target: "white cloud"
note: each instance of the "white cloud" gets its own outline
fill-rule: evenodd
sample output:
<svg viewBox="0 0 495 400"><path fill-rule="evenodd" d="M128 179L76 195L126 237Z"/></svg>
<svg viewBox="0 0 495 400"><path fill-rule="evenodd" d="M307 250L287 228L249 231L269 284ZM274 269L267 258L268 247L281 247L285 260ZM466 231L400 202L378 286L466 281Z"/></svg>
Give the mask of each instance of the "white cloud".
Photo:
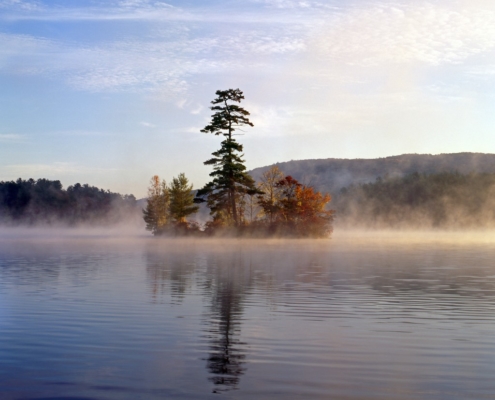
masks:
<svg viewBox="0 0 495 400"><path fill-rule="evenodd" d="M110 1L102 1L99 3L92 2L92 4L83 6L74 6L68 2L66 7L60 5L53 7L48 2L36 1L10 0L0 0L0 10L4 10L0 15L0 19L9 20L30 20L53 21L72 21L76 20L83 21L132 21L136 20L149 21L188 21L200 20L202 16L189 13L162 1L136 0Z"/></svg>
<svg viewBox="0 0 495 400"><path fill-rule="evenodd" d="M312 2L305 1L283 0L256 0L253 2L264 4L274 8L287 9L287 8L291 9L303 7L304 8L310 7Z"/></svg>
<svg viewBox="0 0 495 400"><path fill-rule="evenodd" d="M140 126L141 125L147 128L155 128L156 126L156 125L145 121L141 121L143 122L140 122Z"/></svg>
<svg viewBox="0 0 495 400"><path fill-rule="evenodd" d="M312 39L312 49L322 57L344 61L351 64L372 65L389 62L397 63L420 62L431 65L438 65L442 63L457 63L471 56L491 50L495 47L495 15L493 11L474 8L456 10L421 2L411 5L377 6L355 9L345 13L335 15L329 23L320 28L320 33Z"/></svg>
<svg viewBox="0 0 495 400"><path fill-rule="evenodd" d="M276 0L259 0L264 4L275 9L299 9L297 23L252 24L249 18L224 32L221 25L208 23L215 18L230 24L230 15L223 15L217 10L209 11L199 26L184 23L168 28L160 28L145 37L91 44L58 41L25 35L0 34L0 72L11 74L41 74L55 80L61 79L77 90L100 92L113 91L152 92L158 98L174 101L189 98L191 85L199 75L203 81L228 76L249 77L251 83L258 76L264 76L271 85L278 80L291 87L304 87L306 81L310 82L309 91L321 92L333 84L363 86L374 78L388 79L413 66L423 65L433 69L443 65L462 64L471 57L479 55L492 55L495 48L495 11L480 7L446 8L436 3L426 2L381 4L370 2L337 11L314 1ZM182 17L199 12L194 9L182 10L159 1L127 0L108 3L99 13L120 14L132 10L150 14L176 13ZM203 105L184 100L177 104L194 115L204 112ZM466 69L464 73L489 75L492 70L489 65L484 68L477 67ZM251 11L248 15L254 19L286 14L269 13L261 7L256 14ZM95 9L62 9L64 13L98 14ZM53 9L43 12L47 14L60 12Z"/></svg>
<svg viewBox="0 0 495 400"><path fill-rule="evenodd" d="M280 9L292 9L290 10L299 9L324 8L336 8L324 3L307 0L250 0L256 4L263 4L269 7Z"/></svg>
<svg viewBox="0 0 495 400"><path fill-rule="evenodd" d="M271 31L265 32L234 32L226 36L198 37L189 37L172 40L168 38L136 41L131 40L100 44L92 46L76 45L23 35L11 34L0 34L0 71L5 73L20 74L42 74L57 80L61 78L76 89L94 91L116 91L120 90L145 91L158 89L172 93L183 93L188 87L187 78L197 74L216 74L247 70L251 71L258 70L267 62L263 57L296 53L305 50L302 39L289 35L279 36L280 32Z"/></svg>
<svg viewBox="0 0 495 400"><path fill-rule="evenodd" d="M133 9L154 8L174 8L173 6L163 1L140 0L121 0L114 3L119 7L127 9L129 8Z"/></svg>
<svg viewBox="0 0 495 400"><path fill-rule="evenodd" d="M24 135L14 134L0 134L0 142L22 142L25 140L25 136Z"/></svg>
<svg viewBox="0 0 495 400"><path fill-rule="evenodd" d="M28 35L0 33L0 65L3 65L9 61L11 57L18 57L26 55L32 56L34 55L39 56L43 56L53 49L54 45L52 41Z"/></svg>
<svg viewBox="0 0 495 400"><path fill-rule="evenodd" d="M26 11L31 11L40 10L41 6L39 2L34 1L16 0L0 0L0 9L6 9Z"/></svg>

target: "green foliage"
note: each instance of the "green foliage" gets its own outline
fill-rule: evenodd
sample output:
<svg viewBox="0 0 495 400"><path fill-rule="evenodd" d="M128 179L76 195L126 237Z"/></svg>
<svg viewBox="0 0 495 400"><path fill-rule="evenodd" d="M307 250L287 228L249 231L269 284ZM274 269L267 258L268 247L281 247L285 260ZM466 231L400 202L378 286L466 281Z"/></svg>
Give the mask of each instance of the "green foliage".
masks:
<svg viewBox="0 0 495 400"><path fill-rule="evenodd" d="M221 143L221 148L212 154L213 158L207 160L204 164L213 166L213 172L209 175L214 179L197 192L195 202L202 202L206 201L213 217L218 224L221 219L223 224L238 226L241 224L242 218L239 212L239 205L243 200L243 195L261 193L256 187L253 179L246 171L242 157L243 146L233 138L234 132L242 126L254 126L248 119L249 112L232 102L240 103L244 98L242 91L238 89L223 90L216 91L217 98L213 100L211 109L214 113L210 123L200 132L226 136Z"/></svg>
<svg viewBox="0 0 495 400"><path fill-rule="evenodd" d="M159 176L155 175L150 179L150 186L148 189L147 205L143 212L143 218L146 223L146 229L150 231L155 235L163 233L164 230L170 218L170 195L165 180L161 181L160 180Z"/></svg>
<svg viewBox="0 0 495 400"><path fill-rule="evenodd" d="M199 207L194 205L194 195L192 191L193 187L188 181L184 173L180 173L178 177L173 179L169 189L170 201L170 215L176 222L181 223L186 222L186 217L197 212Z"/></svg>
<svg viewBox="0 0 495 400"><path fill-rule="evenodd" d="M184 235L200 231L197 223L187 221L186 217L198 211L198 207L194 205L194 195L192 192L192 187L183 172L177 178L173 178L169 187L163 179L161 182L159 176L155 175L151 179L148 191L147 206L143 211L143 218L146 223L146 229L150 231L155 235L172 234Z"/></svg>

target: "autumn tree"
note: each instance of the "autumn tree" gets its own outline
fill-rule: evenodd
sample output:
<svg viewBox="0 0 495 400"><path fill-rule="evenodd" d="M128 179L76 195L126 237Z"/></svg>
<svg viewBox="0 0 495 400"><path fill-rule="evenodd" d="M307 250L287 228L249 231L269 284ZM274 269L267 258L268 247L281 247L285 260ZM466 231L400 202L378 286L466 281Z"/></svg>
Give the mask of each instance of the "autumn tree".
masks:
<svg viewBox="0 0 495 400"><path fill-rule="evenodd" d="M170 195L165 180L161 181L157 174L150 179L150 187L148 188L147 205L143 212L143 218L146 223L146 229L150 231L155 235L162 233L169 221Z"/></svg>
<svg viewBox="0 0 495 400"><path fill-rule="evenodd" d="M326 208L327 204L331 201L331 197L328 193L324 194L315 191L314 188L306 186L301 186L296 188L296 192L297 206L296 210L297 220L297 230L299 234L303 236L320 237L328 236L332 231L332 224L334 217L334 210L327 210Z"/></svg>
<svg viewBox="0 0 495 400"><path fill-rule="evenodd" d="M256 194L246 194L244 197L244 209L245 221L246 219L249 223L253 223L256 220L260 210L257 199L256 198Z"/></svg>
<svg viewBox="0 0 495 400"><path fill-rule="evenodd" d="M194 205L194 195L192 191L193 187L189 182L184 173L180 173L177 178L173 178L169 188L170 204L169 206L170 216L176 223L186 223L186 217L197 212L199 208L198 206Z"/></svg>
<svg viewBox="0 0 495 400"><path fill-rule="evenodd" d="M330 195L317 192L310 186L306 186L300 183L291 176L287 176L275 183L273 188L276 194L275 199L272 203L260 196L260 205L263 209L266 215L271 215L272 219L267 221L270 230L279 234L309 237L324 237L331 233L334 211L326 209L327 205L331 199Z"/></svg>
<svg viewBox="0 0 495 400"><path fill-rule="evenodd" d="M278 204L281 194L281 188L276 184L284 178L282 171L276 166L272 166L271 168L263 173L260 180L259 189L264 193L258 196L258 203L262 208L264 213L270 224L274 222L276 213L278 209Z"/></svg>
<svg viewBox="0 0 495 400"><path fill-rule="evenodd" d="M278 209L279 215L284 221L289 222L296 222L299 215L299 209L300 205L298 196L299 190L304 186L291 176L287 176L278 182L277 182L275 186L280 192L280 197L276 205Z"/></svg>
<svg viewBox="0 0 495 400"><path fill-rule="evenodd" d="M253 179L246 171L242 154L243 146L235 140L234 136L236 131L246 126L254 126L248 118L250 113L238 105L244 98L243 92L238 89L230 89L226 90L218 90L210 108L214 112L209 123L201 132L225 136L220 149L212 154L213 158L207 160L203 164L213 166L213 171L209 175L214 179L197 192L195 202L207 202L215 221L222 221L237 227L241 224L242 218L238 210L239 204L245 194L255 194L260 192L256 187Z"/></svg>

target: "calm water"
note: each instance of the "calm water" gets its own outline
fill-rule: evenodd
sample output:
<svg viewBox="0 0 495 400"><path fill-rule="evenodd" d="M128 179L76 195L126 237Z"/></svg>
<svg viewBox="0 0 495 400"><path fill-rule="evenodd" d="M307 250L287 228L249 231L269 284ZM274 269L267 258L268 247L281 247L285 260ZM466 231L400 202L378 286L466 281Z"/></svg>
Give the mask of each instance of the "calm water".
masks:
<svg viewBox="0 0 495 400"><path fill-rule="evenodd" d="M474 240L454 235L357 235L336 233L331 241L190 241L72 236L55 238L0 236L0 399L195 399L199 398L314 399L495 399L495 240L479 235Z"/></svg>

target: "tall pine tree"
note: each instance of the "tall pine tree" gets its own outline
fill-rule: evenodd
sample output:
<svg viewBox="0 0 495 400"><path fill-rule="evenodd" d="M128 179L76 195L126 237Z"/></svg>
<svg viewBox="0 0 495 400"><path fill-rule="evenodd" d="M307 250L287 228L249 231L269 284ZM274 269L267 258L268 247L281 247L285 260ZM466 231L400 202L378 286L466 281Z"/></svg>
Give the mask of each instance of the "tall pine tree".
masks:
<svg viewBox="0 0 495 400"><path fill-rule="evenodd" d="M216 91L217 98L212 101L210 109L214 111L211 121L201 132L224 136L226 138L221 143L221 148L212 154L213 158L206 160L204 164L213 166L213 172L209 175L214 179L197 192L195 202L202 202L206 201L215 220L220 220L230 225L239 226L242 219L239 214L238 203L245 194L256 194L261 193L256 187L253 179L246 171L242 157L243 146L234 139L234 132L244 126L253 126L248 117L251 113L234 103L239 103L244 99L243 92L238 89L229 89Z"/></svg>

